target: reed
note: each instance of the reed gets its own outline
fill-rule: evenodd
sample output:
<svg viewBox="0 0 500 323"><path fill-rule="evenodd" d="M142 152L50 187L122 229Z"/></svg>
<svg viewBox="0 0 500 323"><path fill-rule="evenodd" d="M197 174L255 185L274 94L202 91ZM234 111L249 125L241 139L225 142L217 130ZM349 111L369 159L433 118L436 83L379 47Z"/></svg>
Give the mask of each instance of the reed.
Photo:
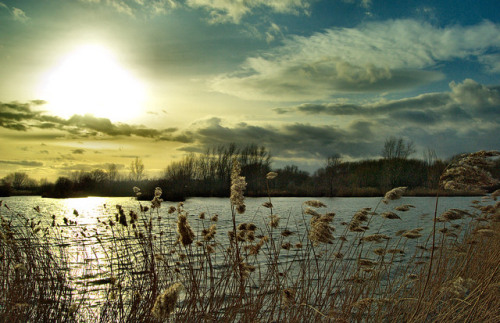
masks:
<svg viewBox="0 0 500 323"><path fill-rule="evenodd" d="M434 230L425 236L420 228L408 228L392 235L381 233L386 221L403 221L400 215L412 206L398 204L397 200L404 194L404 188L391 189L376 205L352 211L352 220L334 228L335 209L315 200L304 202L300 222L293 221L289 215L276 213L270 194L263 206L268 211L261 227L239 218L245 212L244 193L246 182L235 162L231 175L231 195L228 215L201 214L195 217L187 213L182 203L168 206L169 219L159 211L164 205L161 188L157 188L150 206L138 205L137 209L127 210L117 205L116 214L100 221L100 230L108 233L83 232L69 219L60 223L54 219L51 226L17 213L1 204L0 257L0 316L3 321L108 322L347 322L355 321L378 322L496 322L500 320L500 204L495 193L473 204L471 210L451 209L433 217ZM452 167L461 167L469 174L474 167L484 166L495 153L485 152L465 156L447 169L443 176L443 188L478 189L493 181L484 171L476 171L480 176L476 185ZM82 265L75 274L95 278L75 284L74 259L89 259L100 266ZM226 233L216 221L225 216L232 225ZM76 239L77 235L93 239L94 247L89 249L85 242ZM265 178L268 193L270 183L280 174L270 173Z"/></svg>

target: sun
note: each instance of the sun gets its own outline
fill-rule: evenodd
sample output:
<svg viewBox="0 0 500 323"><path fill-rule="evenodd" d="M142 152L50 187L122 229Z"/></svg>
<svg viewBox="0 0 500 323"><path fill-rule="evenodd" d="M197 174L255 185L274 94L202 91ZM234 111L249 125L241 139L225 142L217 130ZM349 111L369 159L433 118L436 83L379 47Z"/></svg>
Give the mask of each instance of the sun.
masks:
<svg viewBox="0 0 500 323"><path fill-rule="evenodd" d="M83 45L70 53L53 69L47 74L42 83L40 93L40 98L48 102L47 108L53 113L59 116L68 118L76 114L82 115L91 114L97 117L109 118L114 121L129 121L140 115L146 98L144 85L128 71L120 65L112 52L105 47L98 45Z"/></svg>

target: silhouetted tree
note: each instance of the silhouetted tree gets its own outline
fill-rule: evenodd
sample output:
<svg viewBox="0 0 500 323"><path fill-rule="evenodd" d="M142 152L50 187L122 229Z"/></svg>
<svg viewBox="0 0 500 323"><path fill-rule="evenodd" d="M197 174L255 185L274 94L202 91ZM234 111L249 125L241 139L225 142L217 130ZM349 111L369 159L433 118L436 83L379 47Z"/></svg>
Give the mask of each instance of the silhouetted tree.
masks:
<svg viewBox="0 0 500 323"><path fill-rule="evenodd" d="M385 140L384 146L381 153L384 159L392 159L396 158L407 159L411 155L416 152L413 141L409 140L405 142L404 138L398 138L391 136Z"/></svg>
<svg viewBox="0 0 500 323"><path fill-rule="evenodd" d="M143 178L144 166L143 162L142 161L139 157L136 157L134 161L131 162L130 169L130 176L132 180L139 181Z"/></svg>

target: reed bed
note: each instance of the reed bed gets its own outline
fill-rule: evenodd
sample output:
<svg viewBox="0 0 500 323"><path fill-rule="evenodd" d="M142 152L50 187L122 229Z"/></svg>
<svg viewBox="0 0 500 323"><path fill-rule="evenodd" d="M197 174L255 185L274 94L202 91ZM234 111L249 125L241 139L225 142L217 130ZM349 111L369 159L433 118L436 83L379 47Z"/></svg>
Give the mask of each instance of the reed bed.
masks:
<svg viewBox="0 0 500 323"><path fill-rule="evenodd" d="M381 233L387 221L403 221L399 215L414 206L398 204L398 199L406 192L404 187L392 189L376 205L352 211L352 220L333 227L334 210L319 201L311 200L303 203L301 225L291 221L289 216L277 214L271 197L263 205L268 212L260 226L239 220L239 214L245 212L245 178L240 176L238 162L234 161L231 176L231 197L227 215L197 214L196 219L202 227L196 231L191 225L195 217L185 211L183 203L168 205L161 199L162 190L158 187L150 204L128 210L116 205L116 215L100 220L100 229L87 233L67 218L62 225L54 219L51 225L17 214L6 205L2 205L0 239L0 318L6 322L84 322L88 321L113 322L435 322L500 322L500 204L497 191L474 203L470 210L451 209L437 215L438 196L431 235L423 236L421 228L408 228L392 235ZM478 168L499 152L480 152L463 156L448 167L442 177L443 188L476 190L492 184L494 180ZM224 216L232 218L230 229L220 230L218 220ZM169 218L160 215L159 208L168 208ZM268 182L280 175L272 172L265 177ZM477 181L470 179L473 170ZM141 193L139 188L134 188L135 195ZM89 247L88 238L96 243ZM384 211L386 205L395 211ZM172 218L176 219L174 232Z"/></svg>

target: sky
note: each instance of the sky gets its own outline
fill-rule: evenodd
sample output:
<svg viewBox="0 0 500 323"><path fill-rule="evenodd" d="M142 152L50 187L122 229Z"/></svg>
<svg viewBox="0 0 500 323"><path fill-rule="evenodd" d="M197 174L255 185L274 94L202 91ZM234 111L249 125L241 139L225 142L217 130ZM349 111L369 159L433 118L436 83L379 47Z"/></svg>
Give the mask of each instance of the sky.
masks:
<svg viewBox="0 0 500 323"><path fill-rule="evenodd" d="M394 137L412 141L417 149L414 158L422 158L424 150L432 149L441 160L463 152L500 149L500 12L497 0L376 1L372 0L0 0L0 178L12 172L26 172L33 178L54 180L75 171L104 168L113 162L125 175L136 156L143 160L147 177L159 176L168 164L190 153L201 153L212 147L227 143L263 145L271 152L274 168L293 165L310 172L325 165L326 158L338 154L345 161L380 158L385 139Z"/></svg>

